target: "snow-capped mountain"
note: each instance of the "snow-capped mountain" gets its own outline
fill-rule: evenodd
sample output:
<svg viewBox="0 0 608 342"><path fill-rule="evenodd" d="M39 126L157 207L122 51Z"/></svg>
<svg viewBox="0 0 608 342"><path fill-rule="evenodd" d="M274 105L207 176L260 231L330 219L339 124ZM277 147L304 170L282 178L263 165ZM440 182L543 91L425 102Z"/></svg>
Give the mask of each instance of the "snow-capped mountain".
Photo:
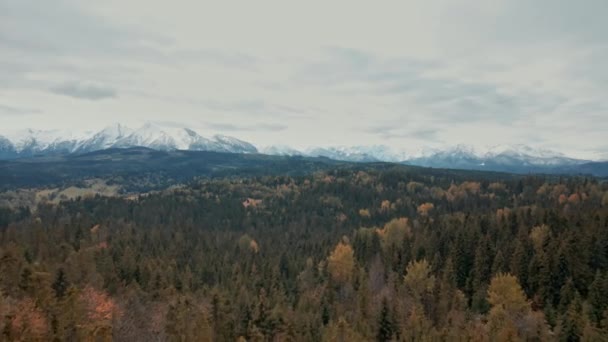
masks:
<svg viewBox="0 0 608 342"><path fill-rule="evenodd" d="M25 130L14 131L4 135L0 135L0 157L12 157L31 156L42 153L47 154L63 154L73 152L86 135L80 135L72 132L59 130L43 130L23 129Z"/></svg>
<svg viewBox="0 0 608 342"><path fill-rule="evenodd" d="M257 149L250 143L231 137L220 135L215 135L210 138L205 138L190 128L165 127L146 122L142 127L134 130L120 124L111 125L97 132L88 132L78 135L71 132L56 130L33 130L29 129L0 134L0 159L9 159L39 155L47 155L77 153L83 153L111 148L145 147L160 150L192 150L234 153L257 153Z"/></svg>
<svg viewBox="0 0 608 342"><path fill-rule="evenodd" d="M442 148L408 148L400 149L383 145L371 146L339 147L312 148L305 151L304 155L314 157L326 157L331 159L355 162L375 162L379 161L401 163L419 166L439 168L471 169L476 170L501 171L521 173L538 172L552 172L578 165L584 164L589 161L570 158L560 153L542 149L535 149L525 145L504 145L490 146L483 148L476 148L466 145L459 145ZM288 149L267 147L261 152L278 155L302 155L298 153L290 153Z"/></svg>
<svg viewBox="0 0 608 342"><path fill-rule="evenodd" d="M515 172L519 173L540 172L560 172L560 170L569 170L588 161L568 157L560 153L519 144L489 146L484 148L459 145L440 148L403 146L387 146L383 145L363 146L315 147L300 151L284 145L270 146L258 149L250 143L229 136L219 135L205 137L190 128L167 126L148 123L136 129L132 129L119 124L108 126L99 131L80 134L68 131L54 130L45 131L28 129L4 134L0 133L0 159L10 159L40 155L50 155L91 152L111 148L145 147L162 151L179 150L209 151L233 153L261 153L270 155L316 157L324 157L332 159L353 162L390 162L437 168L450 168Z"/></svg>
<svg viewBox="0 0 608 342"><path fill-rule="evenodd" d="M542 165L547 166L568 164L569 165L575 165L580 164L580 160L570 158L561 153L545 149L541 149L533 148L529 146L521 144L517 144L513 145L499 145L490 147L485 153L483 157L487 159L501 160L503 163L524 162L530 165Z"/></svg>
<svg viewBox="0 0 608 342"><path fill-rule="evenodd" d="M306 155L325 157L332 159L359 162L375 162L379 161L388 162L400 162L421 156L433 154L436 151L427 147L415 149L399 149L383 145L372 145L370 146L355 146L349 147L343 146L337 147L313 148L306 150Z"/></svg>

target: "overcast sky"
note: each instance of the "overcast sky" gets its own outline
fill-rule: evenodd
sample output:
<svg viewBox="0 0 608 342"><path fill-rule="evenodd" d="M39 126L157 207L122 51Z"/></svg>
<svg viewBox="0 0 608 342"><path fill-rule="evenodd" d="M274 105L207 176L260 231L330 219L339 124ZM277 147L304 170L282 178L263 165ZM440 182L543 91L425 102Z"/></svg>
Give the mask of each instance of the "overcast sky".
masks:
<svg viewBox="0 0 608 342"><path fill-rule="evenodd" d="M441 146L462 143L478 146L517 142L560 151L572 156L599 159L608 157L608 0L544 0L344 1L197 1L110 0L88 1L66 0L0 0L0 129L30 128L96 129L117 121L133 127L147 121L168 125L188 125L203 135L225 133L260 145L285 144L298 148L329 145Z"/></svg>

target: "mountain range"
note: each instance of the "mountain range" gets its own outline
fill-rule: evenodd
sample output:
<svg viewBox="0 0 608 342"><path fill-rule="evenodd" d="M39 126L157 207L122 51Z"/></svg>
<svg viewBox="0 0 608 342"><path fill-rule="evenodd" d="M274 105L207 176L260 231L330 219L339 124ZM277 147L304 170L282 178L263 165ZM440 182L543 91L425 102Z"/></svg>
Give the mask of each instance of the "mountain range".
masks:
<svg viewBox="0 0 608 342"><path fill-rule="evenodd" d="M120 124L111 125L97 132L92 132L76 135L71 132L59 130L48 131L27 129L6 134L0 134L0 159L11 159L41 155L52 155L78 153L84 153L113 148L145 147L161 151L176 150L188 150L239 153L257 153L256 147L249 143L232 137L221 135L214 135L209 138L203 137L193 130L188 128L163 127L149 122L137 129L132 129Z"/></svg>
<svg viewBox="0 0 608 342"><path fill-rule="evenodd" d="M582 172L603 175L603 171L597 172L598 165L602 168L605 164L569 157L557 152L534 148L524 145L497 145L481 150L465 145L458 145L442 149L427 148L413 151L398 147L381 145L371 146L331 147L318 147L300 151L284 145L270 146L259 148L250 143L233 137L222 135L203 136L190 128L168 127L147 123L137 129L132 129L120 124L115 124L98 131L81 134L60 130L39 130L27 129L4 134L0 133L0 159L15 159L27 157L79 154L114 148L144 147L162 151L181 150L252 154L256 153L272 155L289 156L323 157L335 160L354 162L390 162L437 168L445 168L499 171L518 173L578 173Z"/></svg>

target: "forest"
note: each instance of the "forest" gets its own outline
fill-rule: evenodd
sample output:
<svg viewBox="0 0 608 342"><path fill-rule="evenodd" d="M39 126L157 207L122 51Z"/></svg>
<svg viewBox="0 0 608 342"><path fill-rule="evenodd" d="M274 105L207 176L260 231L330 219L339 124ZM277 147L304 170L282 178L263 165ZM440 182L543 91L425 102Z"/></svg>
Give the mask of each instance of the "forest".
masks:
<svg viewBox="0 0 608 342"><path fill-rule="evenodd" d="M0 208L0 340L10 341L608 341L608 182L593 177L517 176L478 172L451 172L396 166L392 167L331 168L300 175L261 175L199 179L163 190L128 196L87 196L64 200Z"/></svg>

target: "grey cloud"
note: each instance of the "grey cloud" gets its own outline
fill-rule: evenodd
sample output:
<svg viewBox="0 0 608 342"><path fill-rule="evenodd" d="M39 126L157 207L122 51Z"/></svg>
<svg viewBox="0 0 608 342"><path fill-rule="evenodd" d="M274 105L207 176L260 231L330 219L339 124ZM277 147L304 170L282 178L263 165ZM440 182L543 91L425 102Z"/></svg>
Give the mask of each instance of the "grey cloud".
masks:
<svg viewBox="0 0 608 342"><path fill-rule="evenodd" d="M361 129L361 131L374 134L383 134L387 132L395 130L397 127L394 125L397 123L392 123L388 124L380 124L368 126Z"/></svg>
<svg viewBox="0 0 608 342"><path fill-rule="evenodd" d="M274 131L281 131L287 129L288 127L287 125L279 124L267 123L263 123L247 125L243 124L221 123L206 123L205 125L210 128L220 131Z"/></svg>
<svg viewBox="0 0 608 342"><path fill-rule="evenodd" d="M0 31L5 33L0 36L0 45L23 51L35 51L43 56L63 56L88 54L93 55L112 53L118 50L130 49L134 40L139 39L138 35L129 30L118 28L64 0L53 1L53 6L42 6L38 1L28 0L8 0L0 3L0 20L7 28Z"/></svg>
<svg viewBox="0 0 608 342"><path fill-rule="evenodd" d="M408 127L407 123L400 120L394 120L396 121L366 127L360 130L364 132L379 136L385 139L402 138L408 138L426 141L437 141L439 137L439 130L434 128L416 128Z"/></svg>
<svg viewBox="0 0 608 342"><path fill-rule="evenodd" d="M255 70L256 66L259 62L258 58L251 55L236 51L228 51L205 49L201 49L197 50L182 50L165 55L170 60L177 61L196 62L198 63L203 62L207 62L228 67L249 70Z"/></svg>
<svg viewBox="0 0 608 342"><path fill-rule="evenodd" d="M360 68L368 65L372 63L374 59L373 55L366 52L362 50L352 48L348 48L339 46L332 46L324 49L329 55L341 61Z"/></svg>
<svg viewBox="0 0 608 342"><path fill-rule="evenodd" d="M7 65L10 73L0 78L0 87L31 89L46 89L55 93L78 98L94 100L115 97L116 90L101 86L68 84L52 86L57 78L89 78L100 80L117 79L123 82L126 77L133 76L133 71L125 72L124 62L148 61L159 55L156 48L146 45L146 42L164 42L161 36L147 33L109 23L105 20L84 10L80 4L64 0L53 1L52 6L47 6L33 0L5 0L0 3L0 64ZM30 74L42 75L35 79L29 78Z"/></svg>
<svg viewBox="0 0 608 342"><path fill-rule="evenodd" d="M199 103L212 110L229 111L235 111L258 112L267 110L268 106L264 101L260 100L244 100L231 102L223 101L209 100L204 101L200 101Z"/></svg>
<svg viewBox="0 0 608 342"><path fill-rule="evenodd" d="M54 93L80 99L93 100L100 100L117 97L116 91L112 88L100 85L91 84L76 82L66 82L66 83L53 87L49 90Z"/></svg>
<svg viewBox="0 0 608 342"><path fill-rule="evenodd" d="M604 0L587 0L583 3L566 0L543 0L531 2L524 0L506 1L504 9L499 16L495 19L496 31L485 32L494 39L508 40L514 42L529 41L527 42L554 40L557 35L562 39L583 42L602 42L606 45L605 34L608 30L608 22L605 17L608 10L608 3Z"/></svg>
<svg viewBox="0 0 608 342"><path fill-rule="evenodd" d="M272 104L260 99L247 100L229 101L208 100L192 99L173 99L178 102L191 104L203 107L209 110L226 112L238 114L255 114L259 116L271 116L294 117L300 116L306 111L294 107Z"/></svg>
<svg viewBox="0 0 608 342"><path fill-rule="evenodd" d="M41 111L37 109L23 108L21 108L10 106L0 104L0 114L7 115L16 115L14 116L22 115L26 115L37 114L41 113Z"/></svg>
<svg viewBox="0 0 608 342"><path fill-rule="evenodd" d="M62 59L68 57L91 57L97 59L105 57L128 57L131 62L135 61L177 66L184 62L207 62L237 68L251 68L257 61L256 57L237 51L227 51L208 49L176 49L175 39L164 34L154 33L115 23L85 10L80 2L64 0L54 0L52 6L43 6L36 0L6 0L0 2L0 48L22 52L21 55L34 56L41 60L52 58Z"/></svg>
<svg viewBox="0 0 608 342"><path fill-rule="evenodd" d="M409 134L412 137L417 139L426 140L436 140L438 137L438 131L434 129L424 129L422 130L414 131Z"/></svg>
<svg viewBox="0 0 608 342"><path fill-rule="evenodd" d="M177 104L186 104L203 108L212 111L224 112L224 115L230 115L255 114L259 117L274 117L279 116L283 118L308 118L312 112L319 113L321 110L315 107L305 107L305 108L287 105L270 103L261 99L240 100L228 101L223 101L212 99L205 99L185 97L168 96L164 94L159 94L142 91L131 91L132 94L146 98L160 99Z"/></svg>

